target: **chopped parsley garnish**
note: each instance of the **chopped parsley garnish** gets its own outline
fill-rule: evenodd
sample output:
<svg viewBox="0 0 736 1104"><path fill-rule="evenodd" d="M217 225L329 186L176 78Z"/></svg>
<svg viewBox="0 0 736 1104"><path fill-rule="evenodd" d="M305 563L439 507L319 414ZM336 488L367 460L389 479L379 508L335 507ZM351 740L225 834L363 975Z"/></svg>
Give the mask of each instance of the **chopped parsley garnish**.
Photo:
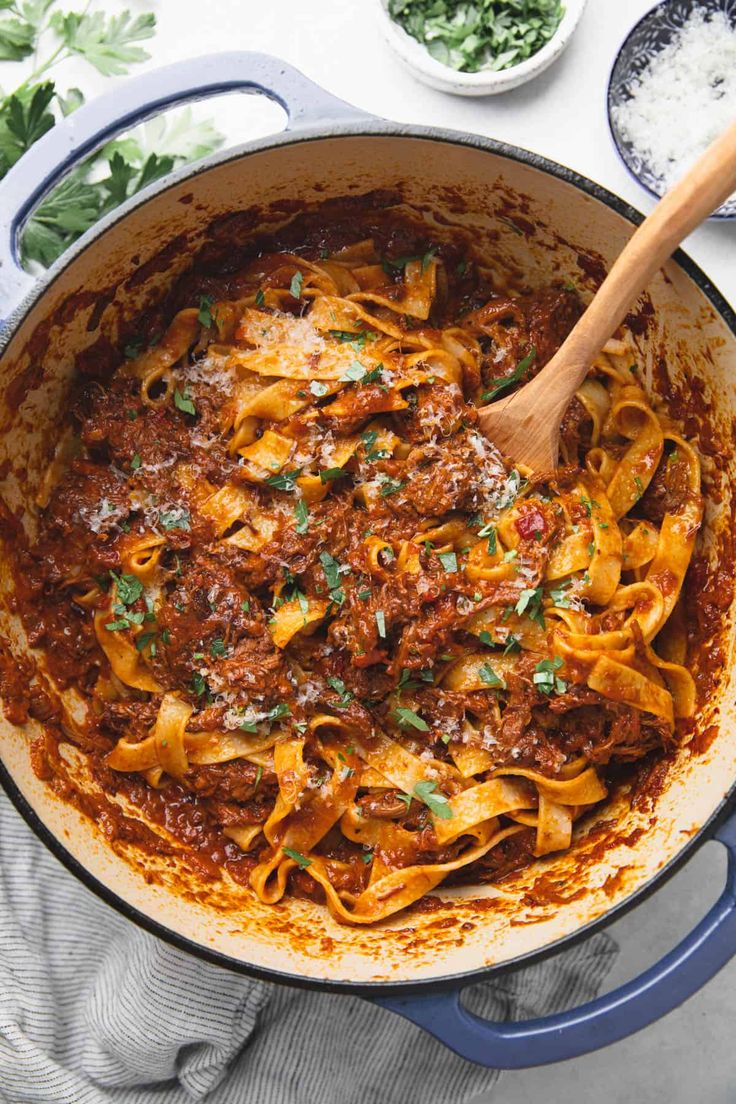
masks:
<svg viewBox="0 0 736 1104"><path fill-rule="evenodd" d="M353 344L358 349L363 349L367 340L373 340L377 335L374 331L368 330L362 330L359 332L343 331L334 329L328 331L331 336L340 342Z"/></svg>
<svg viewBox="0 0 736 1104"><path fill-rule="evenodd" d="M361 441L365 450L365 454L364 458L368 463L376 460L389 458L391 454L388 450L382 449L373 449L379 435L377 431L366 431L361 436Z"/></svg>
<svg viewBox="0 0 736 1104"><path fill-rule="evenodd" d="M244 612L250 612L250 599L246 599L241 602L241 610Z"/></svg>
<svg viewBox="0 0 736 1104"><path fill-rule="evenodd" d="M327 684L340 696L338 701L334 703L336 708L344 709L354 698L354 693L347 689L343 680L336 677L331 677L327 679Z"/></svg>
<svg viewBox="0 0 736 1104"><path fill-rule="evenodd" d="M566 583L559 583L556 587L550 588L549 595L555 606L559 608L570 608L571 604L568 592L571 584L568 582Z"/></svg>
<svg viewBox="0 0 736 1104"><path fill-rule="evenodd" d="M491 688L506 689L507 685L504 679L497 674L488 663L479 668L478 674L482 682Z"/></svg>
<svg viewBox="0 0 736 1104"><path fill-rule="evenodd" d="M370 864L373 860L373 851L369 849L362 852L360 856L362 862L366 864Z"/></svg>
<svg viewBox="0 0 736 1104"><path fill-rule="evenodd" d="M290 293L294 299L300 299L302 294L303 276L302 272L297 272L292 278L290 285Z"/></svg>
<svg viewBox="0 0 736 1104"><path fill-rule="evenodd" d="M480 538L487 537L488 539L488 554L492 556L496 555L497 551L497 528L492 524L490 523L483 526L483 528L479 530L478 535Z"/></svg>
<svg viewBox="0 0 736 1104"><path fill-rule="evenodd" d="M439 819L450 819L454 816L447 797L437 790L437 782L430 780L423 780L415 784L412 795L425 804L433 815Z"/></svg>
<svg viewBox="0 0 736 1104"><path fill-rule="evenodd" d="M377 610L375 613L375 620L379 636L382 638L386 638L386 630L385 615L383 610Z"/></svg>
<svg viewBox="0 0 736 1104"><path fill-rule="evenodd" d="M406 481L400 481L389 479L387 479L381 487L380 494L381 497L388 497L398 492L406 485Z"/></svg>
<svg viewBox="0 0 736 1104"><path fill-rule="evenodd" d="M587 547L587 551L590 558L592 558L595 552L595 544L592 540Z"/></svg>
<svg viewBox="0 0 736 1104"><path fill-rule="evenodd" d="M265 484L275 489L287 491L293 491L296 485L296 481L302 474L302 468L298 468L287 471L281 472L266 478Z"/></svg>
<svg viewBox="0 0 736 1104"><path fill-rule="evenodd" d="M545 623L542 608L542 603L544 592L542 587L536 588L529 588L522 590L521 594L513 611L520 615L526 614L532 621L536 621L541 627L545 627Z"/></svg>
<svg viewBox="0 0 736 1104"><path fill-rule="evenodd" d="M322 565L328 587L332 589L340 585L340 564L326 550L320 553L320 561Z"/></svg>
<svg viewBox="0 0 736 1104"><path fill-rule="evenodd" d="M213 657L223 656L227 654L227 648L222 638L215 638L210 645L210 652Z"/></svg>
<svg viewBox="0 0 736 1104"><path fill-rule="evenodd" d="M208 328L212 327L213 321L213 317L211 309L214 302L213 297L206 295L202 295L199 300L198 320L200 324Z"/></svg>
<svg viewBox="0 0 736 1104"><path fill-rule="evenodd" d="M192 675L192 690L199 698L207 692L208 688L206 681L202 674L199 672L194 672Z"/></svg>
<svg viewBox="0 0 736 1104"><path fill-rule="evenodd" d="M135 575L129 574L116 575L112 570L110 574L116 585L116 594L117 600L127 606L134 604L140 598L143 593L144 588L142 583Z"/></svg>
<svg viewBox="0 0 736 1104"><path fill-rule="evenodd" d="M600 504L595 500L582 494L580 500L585 509L588 516L592 516L593 508L600 508Z"/></svg>
<svg viewBox="0 0 736 1104"><path fill-rule="evenodd" d="M131 468L133 471L138 470L141 466L142 461L140 456L137 452L131 459Z"/></svg>
<svg viewBox="0 0 736 1104"><path fill-rule="evenodd" d="M263 767L259 765L256 774L254 782L254 793L258 788L263 775Z"/></svg>
<svg viewBox="0 0 736 1104"><path fill-rule="evenodd" d="M405 707L397 707L391 715L398 725L403 728L412 728L424 732L429 731L429 727L425 721L414 711Z"/></svg>
<svg viewBox="0 0 736 1104"><path fill-rule="evenodd" d="M312 860L303 855L302 853L291 848L284 846L283 849L283 853L291 859L298 865L300 869L305 870L312 864Z"/></svg>
<svg viewBox="0 0 736 1104"><path fill-rule="evenodd" d="M421 272L424 273L437 252L437 247L432 247L424 254L405 255L397 257L393 259L385 258L382 263L384 270L390 273L392 271L403 271L408 263L415 261L421 261Z"/></svg>
<svg viewBox="0 0 736 1104"><path fill-rule="evenodd" d="M381 363L369 371L361 362L356 359L352 363L339 378L341 382L351 382L365 384L376 382L380 379L384 366Z"/></svg>
<svg viewBox="0 0 736 1104"><path fill-rule="evenodd" d="M327 394L329 388L325 383L318 381L311 381L309 387L311 394L316 397L322 397Z"/></svg>
<svg viewBox="0 0 736 1104"><path fill-rule="evenodd" d="M536 665L533 677L533 682L541 692L549 695L554 692L561 694L567 690L567 683L555 674L563 665L563 657L556 656L551 659L542 660Z"/></svg>
<svg viewBox="0 0 736 1104"><path fill-rule="evenodd" d="M342 605L345 600L345 594L343 589L340 584L340 574L346 572L350 569L342 566L327 551L322 551L319 557L323 570L329 591L330 601L337 605Z"/></svg>
<svg viewBox="0 0 736 1104"><path fill-rule="evenodd" d="M168 510L159 511L158 520L160 525L167 531L177 529L188 531L191 526L191 520L189 511L184 507L178 506Z"/></svg>
<svg viewBox="0 0 736 1104"><path fill-rule="evenodd" d="M259 288L255 296L255 305L259 307L265 305L265 296L263 290Z"/></svg>
<svg viewBox="0 0 736 1104"><path fill-rule="evenodd" d="M494 642L493 638L488 630L482 630L478 635L480 642L488 646L492 646Z"/></svg>
<svg viewBox="0 0 736 1104"><path fill-rule="evenodd" d="M527 355L520 361L515 369L509 376L497 378L490 381L489 389L483 393L481 397L482 401L491 401L509 387L519 382L523 375L532 364L536 358L536 348L532 347Z"/></svg>
<svg viewBox="0 0 736 1104"><path fill-rule="evenodd" d="M196 408L187 388L186 384L181 392L177 387L174 392L174 403L177 409L189 415L196 415Z"/></svg>
<svg viewBox="0 0 736 1104"><path fill-rule="evenodd" d="M287 703L280 703L272 708L260 722L250 721L243 721L239 726L240 730L252 734L258 733L258 724L266 724L270 727L273 722L288 716L290 716L291 711Z"/></svg>
<svg viewBox="0 0 736 1104"><path fill-rule="evenodd" d="M309 528L309 507L305 499L299 499L294 507L294 512L296 520L296 532L300 534L306 533Z"/></svg>
<svg viewBox="0 0 736 1104"><path fill-rule="evenodd" d="M332 468L321 471L319 474L320 480L322 484L337 480L347 476L349 473L341 468Z"/></svg>
<svg viewBox="0 0 736 1104"><path fill-rule="evenodd" d="M509 634L506 640L506 644L504 648L504 654L508 654L514 651L518 651L521 647L521 640L513 634Z"/></svg>
<svg viewBox="0 0 736 1104"><path fill-rule="evenodd" d="M637 492L637 501L643 496L644 492L644 487L641 479L637 474L634 478L634 482Z"/></svg>
<svg viewBox="0 0 736 1104"><path fill-rule="evenodd" d="M446 573L456 573L458 569L457 555L454 551L448 552L438 553L438 558L443 568Z"/></svg>
<svg viewBox="0 0 736 1104"><path fill-rule="evenodd" d="M156 654L156 645L155 640L157 635L156 632L146 632L141 634L136 638L135 645L137 651L141 652L150 645L150 653L153 658Z"/></svg>
<svg viewBox="0 0 736 1104"><path fill-rule="evenodd" d="M142 342L132 342L125 345L123 351L125 358L129 360L136 359L140 353L142 346Z"/></svg>

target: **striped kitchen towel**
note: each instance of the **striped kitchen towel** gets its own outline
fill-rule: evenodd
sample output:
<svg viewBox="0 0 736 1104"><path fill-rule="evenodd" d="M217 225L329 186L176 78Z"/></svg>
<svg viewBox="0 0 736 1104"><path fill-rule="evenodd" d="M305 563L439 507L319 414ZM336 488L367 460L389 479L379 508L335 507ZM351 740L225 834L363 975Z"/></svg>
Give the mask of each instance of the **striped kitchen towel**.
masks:
<svg viewBox="0 0 736 1104"><path fill-rule="evenodd" d="M270 986L203 963L141 931L108 907L71 876L35 837L4 796L0 794L0 1101L4 1104L180 1104L206 1100L208 1104L394 1104L462 1104L494 1086L500 1075L461 1060L410 1023L361 999ZM494 1019L535 1016L588 1000L597 993L618 952L607 934L599 934L555 959L474 987L467 1002L473 1010Z"/></svg>

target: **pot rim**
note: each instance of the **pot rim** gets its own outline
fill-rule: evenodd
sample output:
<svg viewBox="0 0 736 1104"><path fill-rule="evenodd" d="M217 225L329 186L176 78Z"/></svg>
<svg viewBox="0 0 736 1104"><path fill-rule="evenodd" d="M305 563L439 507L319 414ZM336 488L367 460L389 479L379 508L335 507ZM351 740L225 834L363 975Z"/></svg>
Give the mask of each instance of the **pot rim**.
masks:
<svg viewBox="0 0 736 1104"><path fill-rule="evenodd" d="M18 787L4 763L0 759L0 783L20 815L56 858L92 892L132 922L160 939L207 962L259 980L306 989L368 997L434 993L461 988L550 957L578 943L613 922L654 893L712 836L736 803L736 778L709 818L662 868L604 914L541 948L498 963L435 978L413 980L360 982L307 977L252 964L206 947L172 930L120 897L116 891L93 875L46 826ZM609 207L636 227L646 216L611 191L579 173L532 151L490 138L443 128L398 124L370 117L327 127L309 126L296 132L286 131L217 152L191 166L181 167L118 207L83 235L34 285L11 311L0 334L0 357L34 306L81 254L95 245L108 229L162 194L218 166L257 153L297 143L344 137L378 137L420 139L470 147L525 164L565 182ZM681 248L671 256L708 299L736 338L736 312L706 274Z"/></svg>

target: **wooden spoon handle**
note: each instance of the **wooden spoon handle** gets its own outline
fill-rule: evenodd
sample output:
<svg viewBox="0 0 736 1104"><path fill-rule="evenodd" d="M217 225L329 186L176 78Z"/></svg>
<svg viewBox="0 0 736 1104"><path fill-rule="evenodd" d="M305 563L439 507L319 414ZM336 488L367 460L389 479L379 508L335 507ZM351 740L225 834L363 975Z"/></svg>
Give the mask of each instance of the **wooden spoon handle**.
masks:
<svg viewBox="0 0 736 1104"><path fill-rule="evenodd" d="M694 229L736 190L736 121L711 145L691 169L662 199L635 232L617 259L584 314L550 363L537 378L541 386L543 374L549 389L555 376L554 389L564 407L584 378L591 362L614 332L652 277L690 232Z"/></svg>

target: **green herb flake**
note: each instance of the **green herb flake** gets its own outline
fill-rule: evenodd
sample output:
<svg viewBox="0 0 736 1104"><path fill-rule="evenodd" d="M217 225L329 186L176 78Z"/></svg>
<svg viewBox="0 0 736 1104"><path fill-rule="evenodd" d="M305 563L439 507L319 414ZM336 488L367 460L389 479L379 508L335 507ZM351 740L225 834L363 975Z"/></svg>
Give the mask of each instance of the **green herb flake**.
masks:
<svg viewBox="0 0 736 1104"><path fill-rule="evenodd" d="M298 468L272 475L266 478L265 483L272 488L289 492L293 491L296 486L296 481L302 474L302 468Z"/></svg>
<svg viewBox="0 0 736 1104"><path fill-rule="evenodd" d="M137 453L131 458L131 470L135 471L140 468L142 463L140 455Z"/></svg>
<svg viewBox="0 0 736 1104"><path fill-rule="evenodd" d="M211 328L213 324L213 317L211 309L213 305L214 301L213 297L206 295L202 295L199 300L198 319L201 325L207 328Z"/></svg>
<svg viewBox="0 0 736 1104"><path fill-rule="evenodd" d="M263 306L265 303L265 295L262 289L259 288L255 296L255 305L259 307Z"/></svg>
<svg viewBox="0 0 736 1104"><path fill-rule="evenodd" d="M196 415L196 408L187 388L186 384L184 388L181 392L177 387L174 392L174 403L177 409L189 415Z"/></svg>
<svg viewBox="0 0 736 1104"><path fill-rule="evenodd" d="M285 846L283 848L283 853L291 859L298 865L300 869L305 870L312 864L312 860L308 858L298 851Z"/></svg>
<svg viewBox="0 0 736 1104"><path fill-rule="evenodd" d="M533 682L541 692L550 695L554 692L561 694L567 690L567 683L555 674L563 665L563 657L556 656L551 659L542 660L536 665L533 677Z"/></svg>
<svg viewBox="0 0 736 1104"><path fill-rule="evenodd" d="M405 707L397 707L391 714L392 718L401 728L413 728L419 731L424 732L429 731L429 725L414 711Z"/></svg>
<svg viewBox="0 0 736 1104"><path fill-rule="evenodd" d="M485 664L478 669L478 674L482 682L490 688L502 689L506 689L507 685L504 679L497 674L489 664Z"/></svg>
<svg viewBox="0 0 736 1104"><path fill-rule="evenodd" d="M432 814L439 819L451 819L453 815L452 809L446 796L437 790L437 782L429 780L422 780L414 785L413 795L427 806Z"/></svg>
<svg viewBox="0 0 736 1104"><path fill-rule="evenodd" d="M290 284L290 293L294 299L300 299L302 294L303 276L302 272L296 272L292 278Z"/></svg>
<svg viewBox="0 0 736 1104"><path fill-rule="evenodd" d="M294 507L294 512L296 520L296 532L300 534L305 534L309 528L309 507L305 499L299 499Z"/></svg>
<svg viewBox="0 0 736 1104"><path fill-rule="evenodd" d="M456 573L458 570L457 556L455 552L444 552L437 554L444 571L447 573Z"/></svg>
<svg viewBox="0 0 736 1104"><path fill-rule="evenodd" d="M320 481L323 485L330 482L338 480L347 476L349 473L341 468L331 468L319 472Z"/></svg>
<svg viewBox="0 0 736 1104"><path fill-rule="evenodd" d="M191 526L191 519L189 511L184 507L178 506L168 510L159 511L158 520L163 529L167 531L178 529L186 531L190 530Z"/></svg>
<svg viewBox="0 0 736 1104"><path fill-rule="evenodd" d="M318 381L311 381L309 385L309 390L313 396L320 398L327 394L329 389L325 383Z"/></svg>
<svg viewBox="0 0 736 1104"><path fill-rule="evenodd" d="M377 610L375 613L375 620L379 636L380 637L386 639L386 628L385 615L383 610Z"/></svg>
<svg viewBox="0 0 736 1104"><path fill-rule="evenodd" d="M520 361L515 369L509 376L497 378L490 381L489 389L482 394L481 399L485 402L491 401L497 397L505 390L519 382L524 374L533 363L536 358L536 348L532 347L527 355Z"/></svg>

